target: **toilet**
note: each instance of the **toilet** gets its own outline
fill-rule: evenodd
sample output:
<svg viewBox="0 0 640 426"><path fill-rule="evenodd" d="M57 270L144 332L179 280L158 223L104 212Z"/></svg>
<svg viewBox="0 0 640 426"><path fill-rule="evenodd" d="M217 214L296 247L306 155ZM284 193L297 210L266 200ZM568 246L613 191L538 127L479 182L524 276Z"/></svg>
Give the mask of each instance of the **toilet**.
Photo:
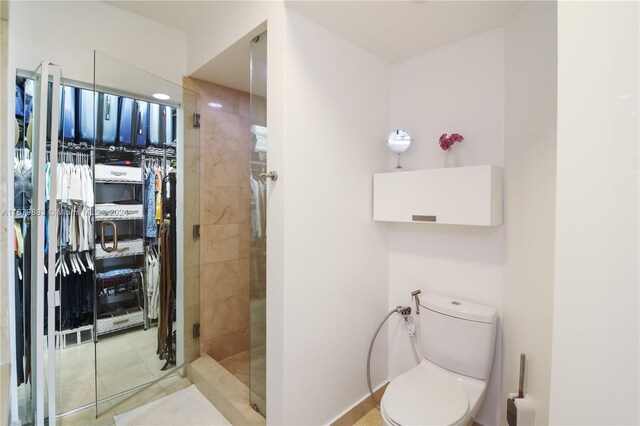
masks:
<svg viewBox="0 0 640 426"><path fill-rule="evenodd" d="M422 359L419 365L391 380L383 396L380 407L383 420L387 426L428 425L467 425L471 424L483 401L492 365L496 332L497 313L494 308L435 294L428 294L420 300L420 313L416 316Z"/></svg>

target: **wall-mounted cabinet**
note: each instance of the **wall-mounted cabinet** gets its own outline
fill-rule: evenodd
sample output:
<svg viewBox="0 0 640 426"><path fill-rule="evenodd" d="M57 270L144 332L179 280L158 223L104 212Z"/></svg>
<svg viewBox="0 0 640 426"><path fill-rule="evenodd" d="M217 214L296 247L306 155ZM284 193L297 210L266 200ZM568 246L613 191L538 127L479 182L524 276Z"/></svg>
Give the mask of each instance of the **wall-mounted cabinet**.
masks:
<svg viewBox="0 0 640 426"><path fill-rule="evenodd" d="M503 195L503 169L497 166L484 165L478 166L383 173L374 175L374 221L411 222L487 226L502 225Z"/></svg>

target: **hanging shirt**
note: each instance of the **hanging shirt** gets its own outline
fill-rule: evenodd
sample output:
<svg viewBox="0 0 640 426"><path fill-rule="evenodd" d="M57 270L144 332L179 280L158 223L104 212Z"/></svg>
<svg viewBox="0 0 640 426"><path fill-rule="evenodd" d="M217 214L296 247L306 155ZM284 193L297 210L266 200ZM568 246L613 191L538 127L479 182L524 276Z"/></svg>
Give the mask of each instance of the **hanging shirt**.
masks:
<svg viewBox="0 0 640 426"><path fill-rule="evenodd" d="M160 265L159 260L153 251L154 250L149 250L146 255L147 277L146 276L147 283L148 317L150 319L158 319L159 304L158 306L159 298L159 293Z"/></svg>
<svg viewBox="0 0 640 426"><path fill-rule="evenodd" d="M14 235L15 249L15 253L18 257L22 257L24 250L24 239L23 232L21 228L21 225L19 221L14 221Z"/></svg>
<svg viewBox="0 0 640 426"><path fill-rule="evenodd" d="M163 177L160 168L156 168L155 171L155 217L156 223L160 224L162 221L162 211L163 207L162 190L162 183Z"/></svg>
<svg viewBox="0 0 640 426"><path fill-rule="evenodd" d="M14 209L29 209L31 205L32 189L32 176L31 169L22 175L17 171L14 172Z"/></svg>
<svg viewBox="0 0 640 426"><path fill-rule="evenodd" d="M155 173L152 169L148 168L146 170L144 200L144 206L146 215L145 232L146 237L151 238L157 238L156 208L156 177Z"/></svg>
<svg viewBox="0 0 640 426"><path fill-rule="evenodd" d="M81 220L82 228L80 244L80 251L89 250L92 246L93 240L92 236L93 234L92 209L94 205L94 199L92 175L91 171L88 165L83 165L80 169L83 192L82 196L83 198L83 206L81 212Z"/></svg>

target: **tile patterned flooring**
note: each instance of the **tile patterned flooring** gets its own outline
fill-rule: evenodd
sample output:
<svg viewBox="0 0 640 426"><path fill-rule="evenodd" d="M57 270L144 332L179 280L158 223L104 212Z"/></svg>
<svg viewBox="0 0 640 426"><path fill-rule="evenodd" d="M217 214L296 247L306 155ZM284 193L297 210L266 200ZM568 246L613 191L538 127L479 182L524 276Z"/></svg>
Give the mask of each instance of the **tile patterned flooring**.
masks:
<svg viewBox="0 0 640 426"><path fill-rule="evenodd" d="M127 412L146 403L154 401L172 393L192 385L188 379L175 375L133 394L124 396L108 402L102 405L99 409L99 415L96 419L95 407L92 407L62 418L58 421L59 426L76 425L114 426L113 416Z"/></svg>
<svg viewBox="0 0 640 426"><path fill-rule="evenodd" d="M57 398L58 411L62 413L94 401L96 386L99 399L112 395L151 381L166 374L160 370L165 363L156 356L157 328L151 328L147 330L137 330L101 338L96 345L89 343L57 350L57 385L58 389Z"/></svg>
<svg viewBox="0 0 640 426"><path fill-rule="evenodd" d="M95 389L97 380L98 397L103 398L154 380L166 374L160 370L164 363L155 354L157 336L155 327L148 330L137 330L102 338L97 345L87 343L58 350L56 354L57 358L57 411L61 413L94 402ZM114 425L112 416L120 414L184 388L191 384L188 379L175 375L135 393L123 396L99 405L99 415L96 419L95 407L91 407L60 419L57 423L61 425ZM221 361L221 365L245 385L250 387L250 351L247 350ZM259 367L264 368L264 362L254 361L254 368ZM264 345L258 345L256 355L261 355L260 349L264 352ZM98 367L96 376L96 362Z"/></svg>
<svg viewBox="0 0 640 426"><path fill-rule="evenodd" d="M101 338L96 346L92 342L57 350L57 386L56 401L58 413L62 413L90 403L94 402L96 388L100 399L152 381L166 375L167 371L160 371L165 362L156 356L157 328L153 327L147 330L136 330ZM95 416L95 408L91 407L60 419L59 424L93 424L106 425L113 424L112 415L120 414L145 403L165 396L190 385L189 381L178 375L174 375L140 391L100 404L98 420ZM45 368L45 380L49 378ZM47 361L47 354L45 354L45 366Z"/></svg>

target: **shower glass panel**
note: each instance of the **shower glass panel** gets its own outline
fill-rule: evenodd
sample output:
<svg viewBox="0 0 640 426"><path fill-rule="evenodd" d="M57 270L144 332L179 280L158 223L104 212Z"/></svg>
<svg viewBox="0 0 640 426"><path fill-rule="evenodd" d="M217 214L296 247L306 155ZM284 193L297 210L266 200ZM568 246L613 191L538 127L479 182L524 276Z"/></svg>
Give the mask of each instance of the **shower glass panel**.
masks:
<svg viewBox="0 0 640 426"><path fill-rule="evenodd" d="M182 87L96 51L94 67L93 103L96 109L94 146L95 158L95 339L95 392L98 415L112 409L116 415L131 408L131 391L141 391L141 400L165 396L161 383L145 394L147 386L182 369L183 364L198 356L198 342L192 330L198 319L198 284L199 254L197 226L199 222L199 152L198 133L194 126L194 114L198 114L198 95Z"/></svg>
<svg viewBox="0 0 640 426"><path fill-rule="evenodd" d="M46 167L50 176L50 194L55 193L56 216L47 235L48 246L54 248L55 262L53 298L46 297L52 303L46 311L50 319L47 323L47 333L53 336L48 347L54 350L45 352L45 358L54 357L53 364L45 373L51 393L56 398L48 400L49 413L54 412L58 417L95 403L94 351L93 340L93 264L91 247L92 239L89 235L93 210L87 189L92 187L92 147L87 143L76 143L80 127L78 122L79 116L75 108L79 91L78 84L61 78L58 85L54 80L50 82L47 106L49 111L47 129L48 155ZM82 88L92 93L90 83L85 83ZM89 108L88 119L92 122L93 108ZM53 120L55 114L59 119Z"/></svg>
<svg viewBox="0 0 640 426"><path fill-rule="evenodd" d="M250 402L254 408L266 417L266 257L266 181L262 174L267 173L267 31L252 40L251 46L251 90L250 97L251 119L251 133L252 139L250 161L250 188L251 194L250 217L251 234L250 241L250 380Z"/></svg>
<svg viewBox="0 0 640 426"><path fill-rule="evenodd" d="M40 358L40 367L35 349L38 338L36 310L32 308L38 297L36 290L41 280L32 279L33 266L34 262L43 262L43 253L38 259L33 256L37 253L31 249L34 239L33 226L37 218L32 212L37 208L33 195L34 173L39 173L33 166L34 152L39 150L42 143L39 130L42 105L42 99L46 99L47 93L41 86L42 79L48 79L48 70L41 65L33 72L24 73L16 78L16 132L14 152L14 231L16 240L14 290L13 294L14 326L15 369L12 369L12 380L17 389L19 416L22 423L33 423L36 417L36 395L43 393L44 377L39 378L37 373L43 366Z"/></svg>

